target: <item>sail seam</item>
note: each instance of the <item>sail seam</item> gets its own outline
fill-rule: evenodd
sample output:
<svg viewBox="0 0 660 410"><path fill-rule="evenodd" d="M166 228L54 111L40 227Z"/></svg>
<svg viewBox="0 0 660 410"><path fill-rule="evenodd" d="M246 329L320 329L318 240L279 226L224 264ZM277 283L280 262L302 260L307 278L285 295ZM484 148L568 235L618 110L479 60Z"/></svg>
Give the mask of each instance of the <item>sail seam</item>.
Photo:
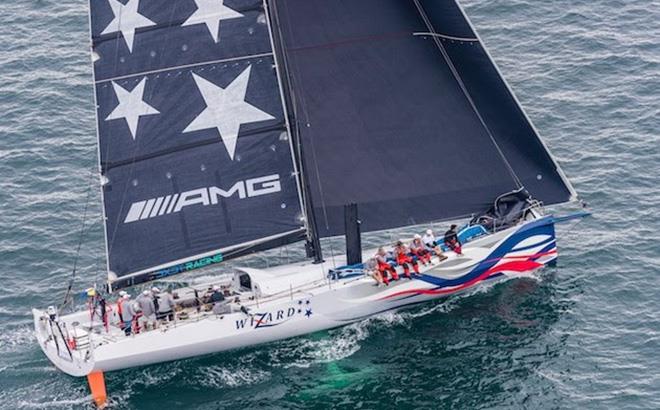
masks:
<svg viewBox="0 0 660 410"><path fill-rule="evenodd" d="M111 169L121 166L128 165L166 155L172 154L207 145L215 144L221 142L217 136L208 139L188 144L178 146L138 157L133 157L129 159L109 162L101 162L103 171L107 172ZM244 132L240 135L244 137L284 129L285 125L281 123L273 126L259 128L254 130Z"/></svg>
<svg viewBox="0 0 660 410"><path fill-rule="evenodd" d="M150 75L170 71L180 70L189 68L193 68L206 65L219 64L247 60L255 58L260 58L272 56L272 52L267 53L263 53L245 56L229 58L189 64L141 72L99 80L94 83L99 84L142 76Z"/></svg>

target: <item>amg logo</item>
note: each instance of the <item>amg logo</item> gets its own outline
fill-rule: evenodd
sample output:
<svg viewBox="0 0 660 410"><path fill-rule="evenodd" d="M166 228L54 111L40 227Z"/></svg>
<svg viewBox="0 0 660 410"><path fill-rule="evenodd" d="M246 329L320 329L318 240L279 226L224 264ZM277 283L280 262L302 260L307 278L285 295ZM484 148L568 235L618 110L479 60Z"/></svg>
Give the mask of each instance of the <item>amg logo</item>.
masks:
<svg viewBox="0 0 660 410"><path fill-rule="evenodd" d="M196 205L201 205L206 206L219 204L219 197L228 198L236 195L242 199L275 193L281 191L281 187L280 178L277 174L260 177L237 182L227 191L214 186L202 188L184 192L179 194L175 194L132 203L124 222L127 223L148 219L167 214L180 212L185 207Z"/></svg>

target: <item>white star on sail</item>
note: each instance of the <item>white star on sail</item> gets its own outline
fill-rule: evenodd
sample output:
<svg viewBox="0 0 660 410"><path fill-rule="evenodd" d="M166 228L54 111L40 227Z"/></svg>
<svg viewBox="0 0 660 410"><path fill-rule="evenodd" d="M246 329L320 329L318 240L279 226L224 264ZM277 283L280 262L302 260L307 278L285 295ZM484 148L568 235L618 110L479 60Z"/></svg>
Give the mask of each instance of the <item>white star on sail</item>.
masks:
<svg viewBox="0 0 660 410"><path fill-rule="evenodd" d="M219 41L219 31L220 21L225 20L243 17L243 14L239 13L232 9L224 5L224 0L194 0L198 8L181 26L189 26L204 23L216 43Z"/></svg>
<svg viewBox="0 0 660 410"><path fill-rule="evenodd" d="M243 124L275 119L276 118L245 101L246 93L251 70L251 66L246 69L230 84L224 89L193 73L193 77L207 106L187 127L183 133L214 128L217 129L231 159L233 160L240 126Z"/></svg>
<svg viewBox="0 0 660 410"><path fill-rule="evenodd" d="M107 121L119 119L125 119L134 140L136 139L138 124L140 117L149 115L160 114L160 112L143 101L144 90L146 82L146 78L143 79L132 91L128 91L114 82L112 83L116 96L119 101L119 105L115 108L105 120Z"/></svg>
<svg viewBox="0 0 660 410"><path fill-rule="evenodd" d="M107 34L117 32L121 32L131 54L134 42L135 32L137 28L147 27L156 25L156 23L138 13L139 4L140 0L129 0L125 6L117 0L107 0L113 12L114 18L101 34Z"/></svg>

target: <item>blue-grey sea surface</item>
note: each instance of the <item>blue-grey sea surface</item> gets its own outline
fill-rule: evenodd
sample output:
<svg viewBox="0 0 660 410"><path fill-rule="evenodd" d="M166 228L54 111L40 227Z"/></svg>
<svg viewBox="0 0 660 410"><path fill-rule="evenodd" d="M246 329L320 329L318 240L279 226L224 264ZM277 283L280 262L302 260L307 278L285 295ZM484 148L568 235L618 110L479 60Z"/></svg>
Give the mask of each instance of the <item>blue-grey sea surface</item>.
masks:
<svg viewBox="0 0 660 410"><path fill-rule="evenodd" d="M557 268L548 268L532 278L509 281L459 298L381 316L335 330L234 352L106 374L112 409L336 408L567 409L660 409L660 2L653 0L463 0L464 7L545 140L595 215L577 225L565 225L559 232L560 259ZM88 32L88 8L86 0L1 0L0 5L0 409L91 409L87 381L60 374L45 358L32 335L30 308L60 303L71 273L87 196L92 186L76 289L103 282L105 265L96 162L95 120ZM288 250L270 252L269 264L301 257L301 250L292 245ZM243 263L263 267L267 258L255 256Z"/></svg>

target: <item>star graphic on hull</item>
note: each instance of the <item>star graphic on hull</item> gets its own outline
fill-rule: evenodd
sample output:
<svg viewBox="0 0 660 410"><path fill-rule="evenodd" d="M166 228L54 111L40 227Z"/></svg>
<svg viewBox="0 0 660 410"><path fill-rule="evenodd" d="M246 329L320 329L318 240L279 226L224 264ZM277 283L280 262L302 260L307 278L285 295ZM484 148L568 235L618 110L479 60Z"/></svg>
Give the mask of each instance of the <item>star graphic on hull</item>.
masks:
<svg viewBox="0 0 660 410"><path fill-rule="evenodd" d="M220 22L223 20L233 19L243 17L243 14L239 13L232 9L224 5L224 0L194 0L198 8L181 26L188 26L200 24L205 24L216 44L219 40L219 34Z"/></svg>
<svg viewBox="0 0 660 410"><path fill-rule="evenodd" d="M257 122L276 119L276 118L245 101L246 94L250 76L251 66L249 66L224 89L196 74L192 74L196 84L206 104L206 108L184 129L184 133L215 128L219 133L230 158L234 159L238 135L241 124Z"/></svg>
<svg viewBox="0 0 660 410"><path fill-rule="evenodd" d="M305 316L309 317L308 318L312 315L312 311L311 309L307 309L305 313Z"/></svg>
<svg viewBox="0 0 660 410"><path fill-rule="evenodd" d="M140 0L131 0L125 5L116 0L107 0L110 6L114 15L114 19L110 23L101 33L103 35L117 32L121 32L130 52L132 54L135 34L135 30L139 28L153 26L157 24L145 17L138 12Z"/></svg>
<svg viewBox="0 0 660 410"><path fill-rule="evenodd" d="M144 102L143 97L147 78L143 78L141 82L130 92L112 81L112 85L119 103L119 104L108 116L105 121L120 119L126 120L128 126L134 141L136 139L138 123L141 116L160 114L160 112L151 106Z"/></svg>

